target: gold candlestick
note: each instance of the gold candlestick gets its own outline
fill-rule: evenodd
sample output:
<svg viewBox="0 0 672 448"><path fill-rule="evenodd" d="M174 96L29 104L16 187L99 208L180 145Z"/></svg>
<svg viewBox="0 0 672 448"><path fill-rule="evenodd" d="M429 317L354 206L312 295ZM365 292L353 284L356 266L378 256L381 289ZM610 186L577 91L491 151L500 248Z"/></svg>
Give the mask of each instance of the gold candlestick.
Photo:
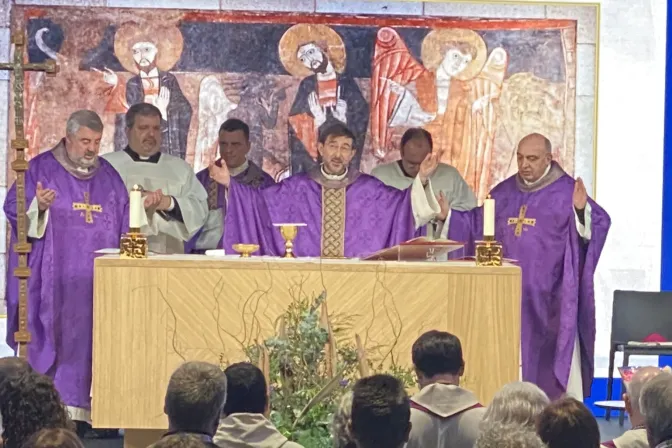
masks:
<svg viewBox="0 0 672 448"><path fill-rule="evenodd" d="M483 241L476 242L476 262L477 266L502 266L503 254L503 247L501 243L494 240L494 237L490 236L486 236Z"/></svg>

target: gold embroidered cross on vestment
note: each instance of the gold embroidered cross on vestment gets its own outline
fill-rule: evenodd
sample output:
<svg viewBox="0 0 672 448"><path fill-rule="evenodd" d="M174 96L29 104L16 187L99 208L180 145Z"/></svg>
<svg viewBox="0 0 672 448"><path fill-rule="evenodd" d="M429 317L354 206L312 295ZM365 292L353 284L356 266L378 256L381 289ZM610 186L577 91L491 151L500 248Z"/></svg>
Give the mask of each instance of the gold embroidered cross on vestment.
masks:
<svg viewBox="0 0 672 448"><path fill-rule="evenodd" d="M88 192L84 192L84 202L73 202L72 206L74 210L79 210L83 211L83 215L87 224L91 224L94 222L93 217L93 212L102 213L103 209L101 205L97 204L90 204L90 196Z"/></svg>
<svg viewBox="0 0 672 448"><path fill-rule="evenodd" d="M344 257L344 243L345 221L346 197L346 188L327 188L322 186L322 223L321 246L321 256L327 258L340 258Z"/></svg>
<svg viewBox="0 0 672 448"><path fill-rule="evenodd" d="M517 218L509 218L507 222L508 225L516 225L514 233L515 237L521 237L522 233L524 227L522 226L526 225L534 227L536 224L536 219L530 218L526 218L527 205L522 205L520 209L519 214Z"/></svg>

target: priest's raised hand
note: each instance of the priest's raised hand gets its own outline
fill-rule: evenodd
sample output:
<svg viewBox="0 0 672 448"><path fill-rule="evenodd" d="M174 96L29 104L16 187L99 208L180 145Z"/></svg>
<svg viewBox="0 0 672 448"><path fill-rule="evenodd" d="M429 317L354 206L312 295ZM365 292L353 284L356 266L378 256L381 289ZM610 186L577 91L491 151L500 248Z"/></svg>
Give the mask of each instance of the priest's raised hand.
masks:
<svg viewBox="0 0 672 448"><path fill-rule="evenodd" d="M225 163L219 165L214 163L209 167L209 177L219 184L224 186L228 188L230 181L230 173L228 168Z"/></svg>
<svg viewBox="0 0 672 448"><path fill-rule="evenodd" d="M588 200L588 196L587 191L582 179L578 177L574 185L573 200L574 207L578 210L585 210Z"/></svg>
<svg viewBox="0 0 672 448"><path fill-rule="evenodd" d="M56 191L52 189L44 189L41 182L37 182L36 186L35 199L37 200L39 212L45 212L51 206L54 201L56 197Z"/></svg>
<svg viewBox="0 0 672 448"><path fill-rule="evenodd" d="M438 166L439 162L439 155L434 153L429 153L425 158L421 164L419 170L418 175L423 185L426 185L428 180L436 170Z"/></svg>

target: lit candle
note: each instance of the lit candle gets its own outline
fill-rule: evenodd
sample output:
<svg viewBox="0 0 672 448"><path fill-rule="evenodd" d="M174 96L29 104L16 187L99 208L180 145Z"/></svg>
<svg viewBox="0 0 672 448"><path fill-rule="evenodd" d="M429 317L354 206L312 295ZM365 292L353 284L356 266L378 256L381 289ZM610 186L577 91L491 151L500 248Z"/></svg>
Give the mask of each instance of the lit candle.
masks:
<svg viewBox="0 0 672 448"><path fill-rule="evenodd" d="M145 213L144 206L143 207L142 188L138 185L134 185L129 195L130 196L129 203L129 213L130 221L129 226L132 231L139 231L141 227L142 219L142 214Z"/></svg>
<svg viewBox="0 0 672 448"><path fill-rule="evenodd" d="M495 233L495 200L489 197L485 199L483 207L484 207L484 213L483 230L484 238L494 237Z"/></svg>

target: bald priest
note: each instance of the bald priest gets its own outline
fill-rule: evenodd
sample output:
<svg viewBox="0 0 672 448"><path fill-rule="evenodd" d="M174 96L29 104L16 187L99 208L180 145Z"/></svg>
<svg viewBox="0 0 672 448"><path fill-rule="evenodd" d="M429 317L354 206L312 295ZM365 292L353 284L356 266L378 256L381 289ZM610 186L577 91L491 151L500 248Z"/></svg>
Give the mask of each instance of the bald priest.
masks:
<svg viewBox="0 0 672 448"><path fill-rule="evenodd" d="M429 154L422 163L412 187L404 191L386 185L375 178L347 167L355 154L355 136L344 124L336 123L323 129L319 136L318 151L323 163L307 173L296 174L279 183L262 190L243 185L232 177L225 166L215 167L211 173L219 183L229 186L229 200L224 229L224 250L231 251L233 243L259 243L261 255L283 255L285 242L273 224L288 223L306 223L306 227L300 229L294 245L296 256L339 258L365 256L408 240L425 232L424 226L443 212L431 187L430 177L438 166L438 158Z"/></svg>
<svg viewBox="0 0 672 448"><path fill-rule="evenodd" d="M539 134L531 134L521 140L517 149L518 173L497 185L490 193L495 202L495 240L502 242L505 257L518 260L522 269L522 328L521 341L523 380L536 384L553 400L566 393L580 400L589 395L594 369L593 363L595 332L594 274L610 227L610 216L588 196L582 179L574 180L552 158L552 146L547 138ZM467 212L451 210L447 221L449 238L469 243L467 251L473 252L473 242L483 238L483 207Z"/></svg>

